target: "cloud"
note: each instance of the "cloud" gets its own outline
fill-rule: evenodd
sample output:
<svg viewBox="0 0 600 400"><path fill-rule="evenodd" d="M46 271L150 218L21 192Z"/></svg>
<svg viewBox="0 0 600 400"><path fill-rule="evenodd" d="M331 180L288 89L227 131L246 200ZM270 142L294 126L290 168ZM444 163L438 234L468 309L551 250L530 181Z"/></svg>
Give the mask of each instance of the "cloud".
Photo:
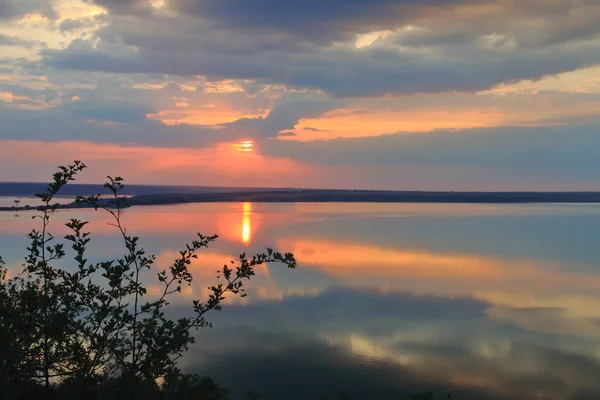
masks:
<svg viewBox="0 0 600 400"><path fill-rule="evenodd" d="M58 30L63 34L68 33L72 33L79 30L87 28L93 27L94 23L95 23L95 19L91 17L83 18L75 19L69 18L62 20L58 26Z"/></svg>
<svg viewBox="0 0 600 400"><path fill-rule="evenodd" d="M37 41L27 40L17 37L7 35L0 33L0 46L19 46L29 48L31 48L39 44Z"/></svg>
<svg viewBox="0 0 600 400"><path fill-rule="evenodd" d="M317 115L340 104L326 97L301 94L296 98L290 94L282 98L265 117L243 118L217 126L180 124L170 125L147 119L146 115L157 110L156 104L140 102L139 96L150 97L146 90L136 93L124 92L125 100L107 99L97 90L97 99L78 91L64 95L82 97L77 103L63 98L63 104L39 111L15 109L16 104L0 107L0 139L53 141L57 142L73 140L161 148L209 148L218 144L255 139L258 152L268 157L284 157L301 164L325 168L318 183L309 183L343 188L445 189L449 190L486 188L511 189L527 187L527 180L535 180L538 188L593 188L600 165L593 149L598 148L600 123L592 119L584 124L574 121L535 127L514 126L412 133L406 132L372 137L306 141L273 139L290 135L290 129L305 115ZM52 91L42 92L6 87L6 91L16 93L20 102L31 101L42 104L59 102Z"/></svg>
<svg viewBox="0 0 600 400"><path fill-rule="evenodd" d="M77 101L64 104L60 108L61 111L66 112L74 116L82 117L88 120L94 120L115 122L124 124L151 125L147 120L146 115L154 110L146 108L144 106L129 102L114 102L111 104L101 103L99 104L92 101Z"/></svg>
<svg viewBox="0 0 600 400"><path fill-rule="evenodd" d="M534 80L600 63L600 44L593 40L600 31L595 21L600 17L600 6L567 0L555 2L536 0L538 13L549 20L537 18L531 7L515 2L493 2L484 0L428 1L424 2L379 0L372 2L344 2L292 1L278 6L271 0L250 3L234 0L220 2L171 0L168 4L170 12L162 10L132 15L128 10L138 10L149 5L146 1L105 1L99 3L113 12L93 40L75 42L65 49L51 49L41 52L44 65L61 69L131 74L142 73L248 80L261 84L281 84L296 88L318 89L339 97L374 96L386 94L434 93L455 91L472 92L488 89L502 83L528 79ZM357 35L386 29L370 46L356 48Z"/></svg>
<svg viewBox="0 0 600 400"><path fill-rule="evenodd" d="M489 47L502 48L536 49L576 43L597 39L600 33L600 29L595 22L600 14L600 7L597 3L566 0L554 1L533 0L524 2L490 2L480 7L466 8L453 13L437 13L425 23L418 23L409 30L405 30L389 39L395 43L411 47L434 47L468 45L475 46L485 45ZM503 18L493 18L501 14Z"/></svg>
<svg viewBox="0 0 600 400"><path fill-rule="evenodd" d="M517 308L507 307L495 307L488 312L490 316L500 321L507 321L531 331L548 332L555 332L558 334L593 339L597 338L600 333L600 318L580 318L569 315L567 309L556 307Z"/></svg>
<svg viewBox="0 0 600 400"><path fill-rule="evenodd" d="M315 118L320 116L325 112L342 106L344 102L316 93L288 93L276 102L266 118L242 119L227 125L230 128L242 131L247 132L250 137L257 137L276 138L283 131L294 128L301 118Z"/></svg>
<svg viewBox="0 0 600 400"><path fill-rule="evenodd" d="M233 398L242 398L250 390L258 392L261 399L269 400L282 399L298 400L328 398L341 398L343 393L351 393L352 398L375 398L383 400L390 400L409 395L424 392L433 392L439 397L444 396L449 388L455 385L444 380L433 381L419 377L416 372L405 369L385 360L370 363L358 356L350 354L343 347L329 345L321 340L280 333L246 332L242 335L233 336L226 332L222 335L232 343L236 341L236 351L216 351L190 351L197 360L205 359L203 362L190 362L185 370L209 374L215 377L218 383L231 390ZM472 387L463 391L463 395L484 400L495 399L484 390ZM270 347L261 345L270 342ZM262 382L271 382L263 386Z"/></svg>
<svg viewBox="0 0 600 400"><path fill-rule="evenodd" d="M151 9L151 5L149 0L83 0L86 2L95 4L104 8L110 13L113 14L129 15L134 14L143 14Z"/></svg>
<svg viewBox="0 0 600 400"><path fill-rule="evenodd" d="M21 17L29 13L38 13L50 19L54 19L58 16L53 6L54 0L3 0L0 3L0 20L5 19L13 19Z"/></svg>
<svg viewBox="0 0 600 400"><path fill-rule="evenodd" d="M168 127L159 122L144 120L143 109L132 105L120 110L119 106L95 108L93 104L80 105L76 103L61 107L57 110L45 110L33 112L25 110L14 110L0 107L2 133L0 137L4 139L13 138L26 141L33 140L40 140L50 142L73 141L84 141L98 143L117 143L123 145L141 144L157 148L164 147L177 147L182 148L189 147L206 148L222 141L241 139L242 135L232 130L220 130L209 128L202 128L185 125ZM132 125L141 121L141 125Z"/></svg>
<svg viewBox="0 0 600 400"><path fill-rule="evenodd" d="M222 43L217 51L208 26L197 30L200 40L185 39L186 34L173 29L166 33L157 27L163 25L150 19L138 24L124 21L118 22L119 26L107 28L100 36L117 35L114 39L101 41L99 46L93 47L92 43L73 45L63 50L46 50L41 52L44 64L52 68L119 73L146 73L191 76L201 75L217 79L240 79L253 80L265 84L284 84L292 87L318 89L339 97L374 96L389 94L433 93L454 91L471 92L485 90L501 83L527 79L536 79L600 63L600 44L593 42L558 48L525 49L479 48L468 45L457 48L441 48L437 50L408 48L386 45L357 49L348 46L326 48L312 47L303 52L288 49L284 43L272 49L263 48L260 37L244 51L238 51L235 39ZM181 49L186 44L198 49ZM169 42L173 47L163 51ZM127 45L119 44L116 40L123 40ZM109 47L102 51L102 43Z"/></svg>
<svg viewBox="0 0 600 400"><path fill-rule="evenodd" d="M179 85L171 83L158 90L136 89L112 83L109 97L100 81L94 89L81 89L67 90L31 88L16 85L0 84L0 90L17 95L24 99L45 99L47 109L34 112L0 106L0 113L3 117L0 126L7 128L0 135L0 139L61 141L68 140L85 140L90 142L132 144L155 147L210 147L216 144L249 139L260 141L277 137L280 132L292 128L304 117L319 117L322 113L340 106L341 102L319 93L287 93L276 99L259 98L265 94L254 94L251 103L243 92L225 93L208 93L184 92ZM253 108L272 107L265 117L241 117L230 122L204 123L200 120L198 125L179 123L167 125L160 122L159 108L175 106L182 98L190 102L213 103L226 101L247 108L250 113ZM218 107L204 109L205 114L220 112Z"/></svg>
<svg viewBox="0 0 600 400"><path fill-rule="evenodd" d="M338 0L324 2L316 0L280 2L276 0L260 0L249 3L242 0L227 0L218 2L199 0L169 0L170 8L180 13L194 15L214 21L218 24L249 32L269 30L288 34L322 44L343 40L349 40L354 34L393 28L409 23L411 20L423 18L436 9L451 11L453 7L474 4L486 4L485 0L429 0L425 1L407 0L346 1Z"/></svg>
<svg viewBox="0 0 600 400"><path fill-rule="evenodd" d="M390 31L408 26L432 31L435 42L440 44L493 34L506 35L520 44L548 45L593 37L600 32L596 23L600 10L597 3L590 1L562 0L555 1L533 0L522 2L511 1L501 2L486 0L430 0L426 1L404 0L349 1L337 0L322 2L315 0L286 2L285 6L276 0L261 0L250 3L240 0L227 0L216 2L208 0L170 0L169 4L172 10L216 21L216 25L229 27L245 32L268 31L287 34L321 44L350 40L357 34L386 30Z"/></svg>
<svg viewBox="0 0 600 400"><path fill-rule="evenodd" d="M520 179L557 180L590 186L598 166L588 149L596 145L598 87L592 66L600 64L599 5L587 0L532 0L527 2L479 0L409 0L276 2L272 0L240 1L169 0L163 4L142 0L88 0L74 8L62 0L41 2L2 2L5 19L55 9L58 19L41 23L31 16L31 31L19 36L16 19L7 24L0 37L10 57L3 58L0 77L2 139L62 141L76 140L132 146L182 148L186 147L207 148L236 140L255 140L257 150L268 156L279 155L329 171L330 177L341 174L337 184L360 187L359 180L380 176L380 184L392 182L395 173L419 182L418 175L449 181L447 186L491 176L506 177L521 167ZM33 44L52 29L53 36L44 50ZM568 141L570 131L582 142ZM375 140L362 137L385 135Z"/></svg>
<svg viewBox="0 0 600 400"><path fill-rule="evenodd" d="M577 125L529 127L501 127L459 130L443 130L426 133L402 133L366 138L323 140L303 142L273 141L266 143L264 150L265 154L284 154L288 157L306 162L334 165L346 165L350 162L357 165L389 166L393 165L414 166L459 166L502 167L527 170L574 172L590 177L600 169L593 149L600 145L599 122Z"/></svg>

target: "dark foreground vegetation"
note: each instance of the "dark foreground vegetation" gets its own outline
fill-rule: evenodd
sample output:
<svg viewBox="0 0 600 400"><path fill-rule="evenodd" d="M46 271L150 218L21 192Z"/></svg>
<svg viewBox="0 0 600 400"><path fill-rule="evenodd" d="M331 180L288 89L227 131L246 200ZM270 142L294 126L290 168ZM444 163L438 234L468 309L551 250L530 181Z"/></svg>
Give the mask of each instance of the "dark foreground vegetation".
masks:
<svg viewBox="0 0 600 400"><path fill-rule="evenodd" d="M121 212L128 200L121 195L125 186L121 177L109 178L104 187L112 194L111 200L101 199L96 195L78 198L74 205L91 207L108 213L112 219L111 224L123 239L123 256L115 260L92 262L86 258L92 235L86 229L87 222L74 218L65 225L71 231L60 240L50 233L52 216L59 207L53 204L57 196L86 166L77 161L53 174L53 180L38 197L43 204L33 217L39 222L39 227L28 234L29 243L22 269L7 268L0 256L0 399L61 399L111 400L124 399L164 400L232 400L228 392L209 377L183 373L178 367L178 361L194 342L194 330L212 326L205 316L210 310L220 311L225 298L230 295L244 297L244 282L254 275L256 266L277 261L291 268L296 268L296 261L291 253L281 254L270 249L250 257L245 254L218 270L220 282L209 287L209 297L191 302L188 317L169 319L169 300L179 294L185 285L191 285L193 277L188 267L200 251L218 238L199 234L196 239L182 247L178 258L164 270L155 265L155 257L139 246L139 239L126 230ZM163 289L158 296L147 296L148 276ZM390 400L434 400L433 393L424 393L406 397L397 397ZM352 395L317 396L315 400L353 400ZM260 394L248 392L246 400L260 400ZM69 259L73 259L69 268L60 268Z"/></svg>
<svg viewBox="0 0 600 400"><path fill-rule="evenodd" d="M175 320L168 317L169 300L181 292L183 286L192 284L193 276L188 268L198 252L218 237L198 235L196 239L182 247L178 258L167 268L156 273L155 257L140 247L138 237L131 236L123 224L121 212L123 181L120 177L110 178L105 187L113 196L113 207L108 207L95 196L77 199L78 203L102 209L112 216L112 224L123 238L124 255L118 259L92 263L85 256L92 236L86 230L87 222L73 218L66 225L70 231L61 242L50 233L51 218L57 207L52 205L54 197L86 166L78 161L68 167L61 166L44 192L37 195L44 205L35 217L39 222L39 227L28 234L29 243L22 271L8 270L0 258L0 399L138 399L226 399L228 394L209 378L182 374L176 363L194 341L193 331L211 325L204 315L213 310L220 311L224 300L229 295L245 296L243 283L254 275L255 267L266 263L279 262L293 269L297 264L291 253L282 254L269 249L264 253L248 256L244 254L219 270L220 283L210 286L208 299L194 300L190 306L189 315ZM151 298L147 296L148 276L154 276L154 283L162 288L160 295ZM72 258L72 266L66 269L56 266L65 263L68 251Z"/></svg>

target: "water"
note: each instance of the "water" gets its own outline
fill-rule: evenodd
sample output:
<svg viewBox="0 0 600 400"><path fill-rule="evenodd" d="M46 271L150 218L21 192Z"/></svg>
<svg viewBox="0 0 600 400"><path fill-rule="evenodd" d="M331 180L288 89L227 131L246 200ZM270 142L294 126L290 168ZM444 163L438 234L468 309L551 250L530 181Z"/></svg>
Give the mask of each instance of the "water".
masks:
<svg viewBox="0 0 600 400"><path fill-rule="evenodd" d="M249 390L259 391L264 399L319 399L345 392L353 399L394 399L413 392L434 391L438 399L445 399L448 391L454 392L452 399L600 399L600 245L600 205L333 204L236 204L232 203L128 208L123 217L130 233L142 236L141 243L157 255L160 266L167 266L185 242L193 239L195 232L221 235L220 239L191 266L197 281L174 304L173 314L184 312L193 298L205 298L207 284L215 282L216 269L242 252L252 253L270 246L295 253L301 267L293 272L275 264L260 269L248 288L248 299L230 301L222 312L209 317L216 327L198 332L198 340L182 362L184 369L212 375L239 399ZM61 224L73 216L89 219L93 234L90 259L99 260L121 255L121 243L104 215L87 209L57 212L52 231L58 237L66 232ZM13 271L19 268L26 244L25 233L33 227L32 212L0 213L0 253Z"/></svg>

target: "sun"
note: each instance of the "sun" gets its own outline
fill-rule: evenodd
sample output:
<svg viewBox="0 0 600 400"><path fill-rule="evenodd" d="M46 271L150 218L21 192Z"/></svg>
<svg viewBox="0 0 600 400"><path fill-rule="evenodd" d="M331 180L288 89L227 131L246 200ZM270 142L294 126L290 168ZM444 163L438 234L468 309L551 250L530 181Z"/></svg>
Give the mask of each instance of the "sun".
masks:
<svg viewBox="0 0 600 400"><path fill-rule="evenodd" d="M243 141L234 145L238 152L252 152L254 151L253 142L249 140L245 141Z"/></svg>

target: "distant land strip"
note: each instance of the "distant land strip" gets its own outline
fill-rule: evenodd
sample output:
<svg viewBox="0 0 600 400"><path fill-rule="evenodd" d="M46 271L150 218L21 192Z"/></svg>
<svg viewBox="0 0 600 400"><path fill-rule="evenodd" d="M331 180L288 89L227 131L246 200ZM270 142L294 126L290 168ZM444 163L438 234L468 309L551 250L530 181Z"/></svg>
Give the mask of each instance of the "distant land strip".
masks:
<svg viewBox="0 0 600 400"><path fill-rule="evenodd" d="M127 207L135 206L172 205L190 203L215 202L352 202L410 203L600 203L600 192L446 192L342 190L300 189L281 189L277 190L255 189L256 190L224 192L217 191L178 193L161 193L132 195L124 201ZM57 207L63 209L78 208L89 208L91 205L72 202L67 204L62 204ZM0 211L15 211L37 209L33 206L21 206L17 207L1 207ZM110 200L103 199L106 205L111 205ZM89 192L82 195L88 195L93 192Z"/></svg>

